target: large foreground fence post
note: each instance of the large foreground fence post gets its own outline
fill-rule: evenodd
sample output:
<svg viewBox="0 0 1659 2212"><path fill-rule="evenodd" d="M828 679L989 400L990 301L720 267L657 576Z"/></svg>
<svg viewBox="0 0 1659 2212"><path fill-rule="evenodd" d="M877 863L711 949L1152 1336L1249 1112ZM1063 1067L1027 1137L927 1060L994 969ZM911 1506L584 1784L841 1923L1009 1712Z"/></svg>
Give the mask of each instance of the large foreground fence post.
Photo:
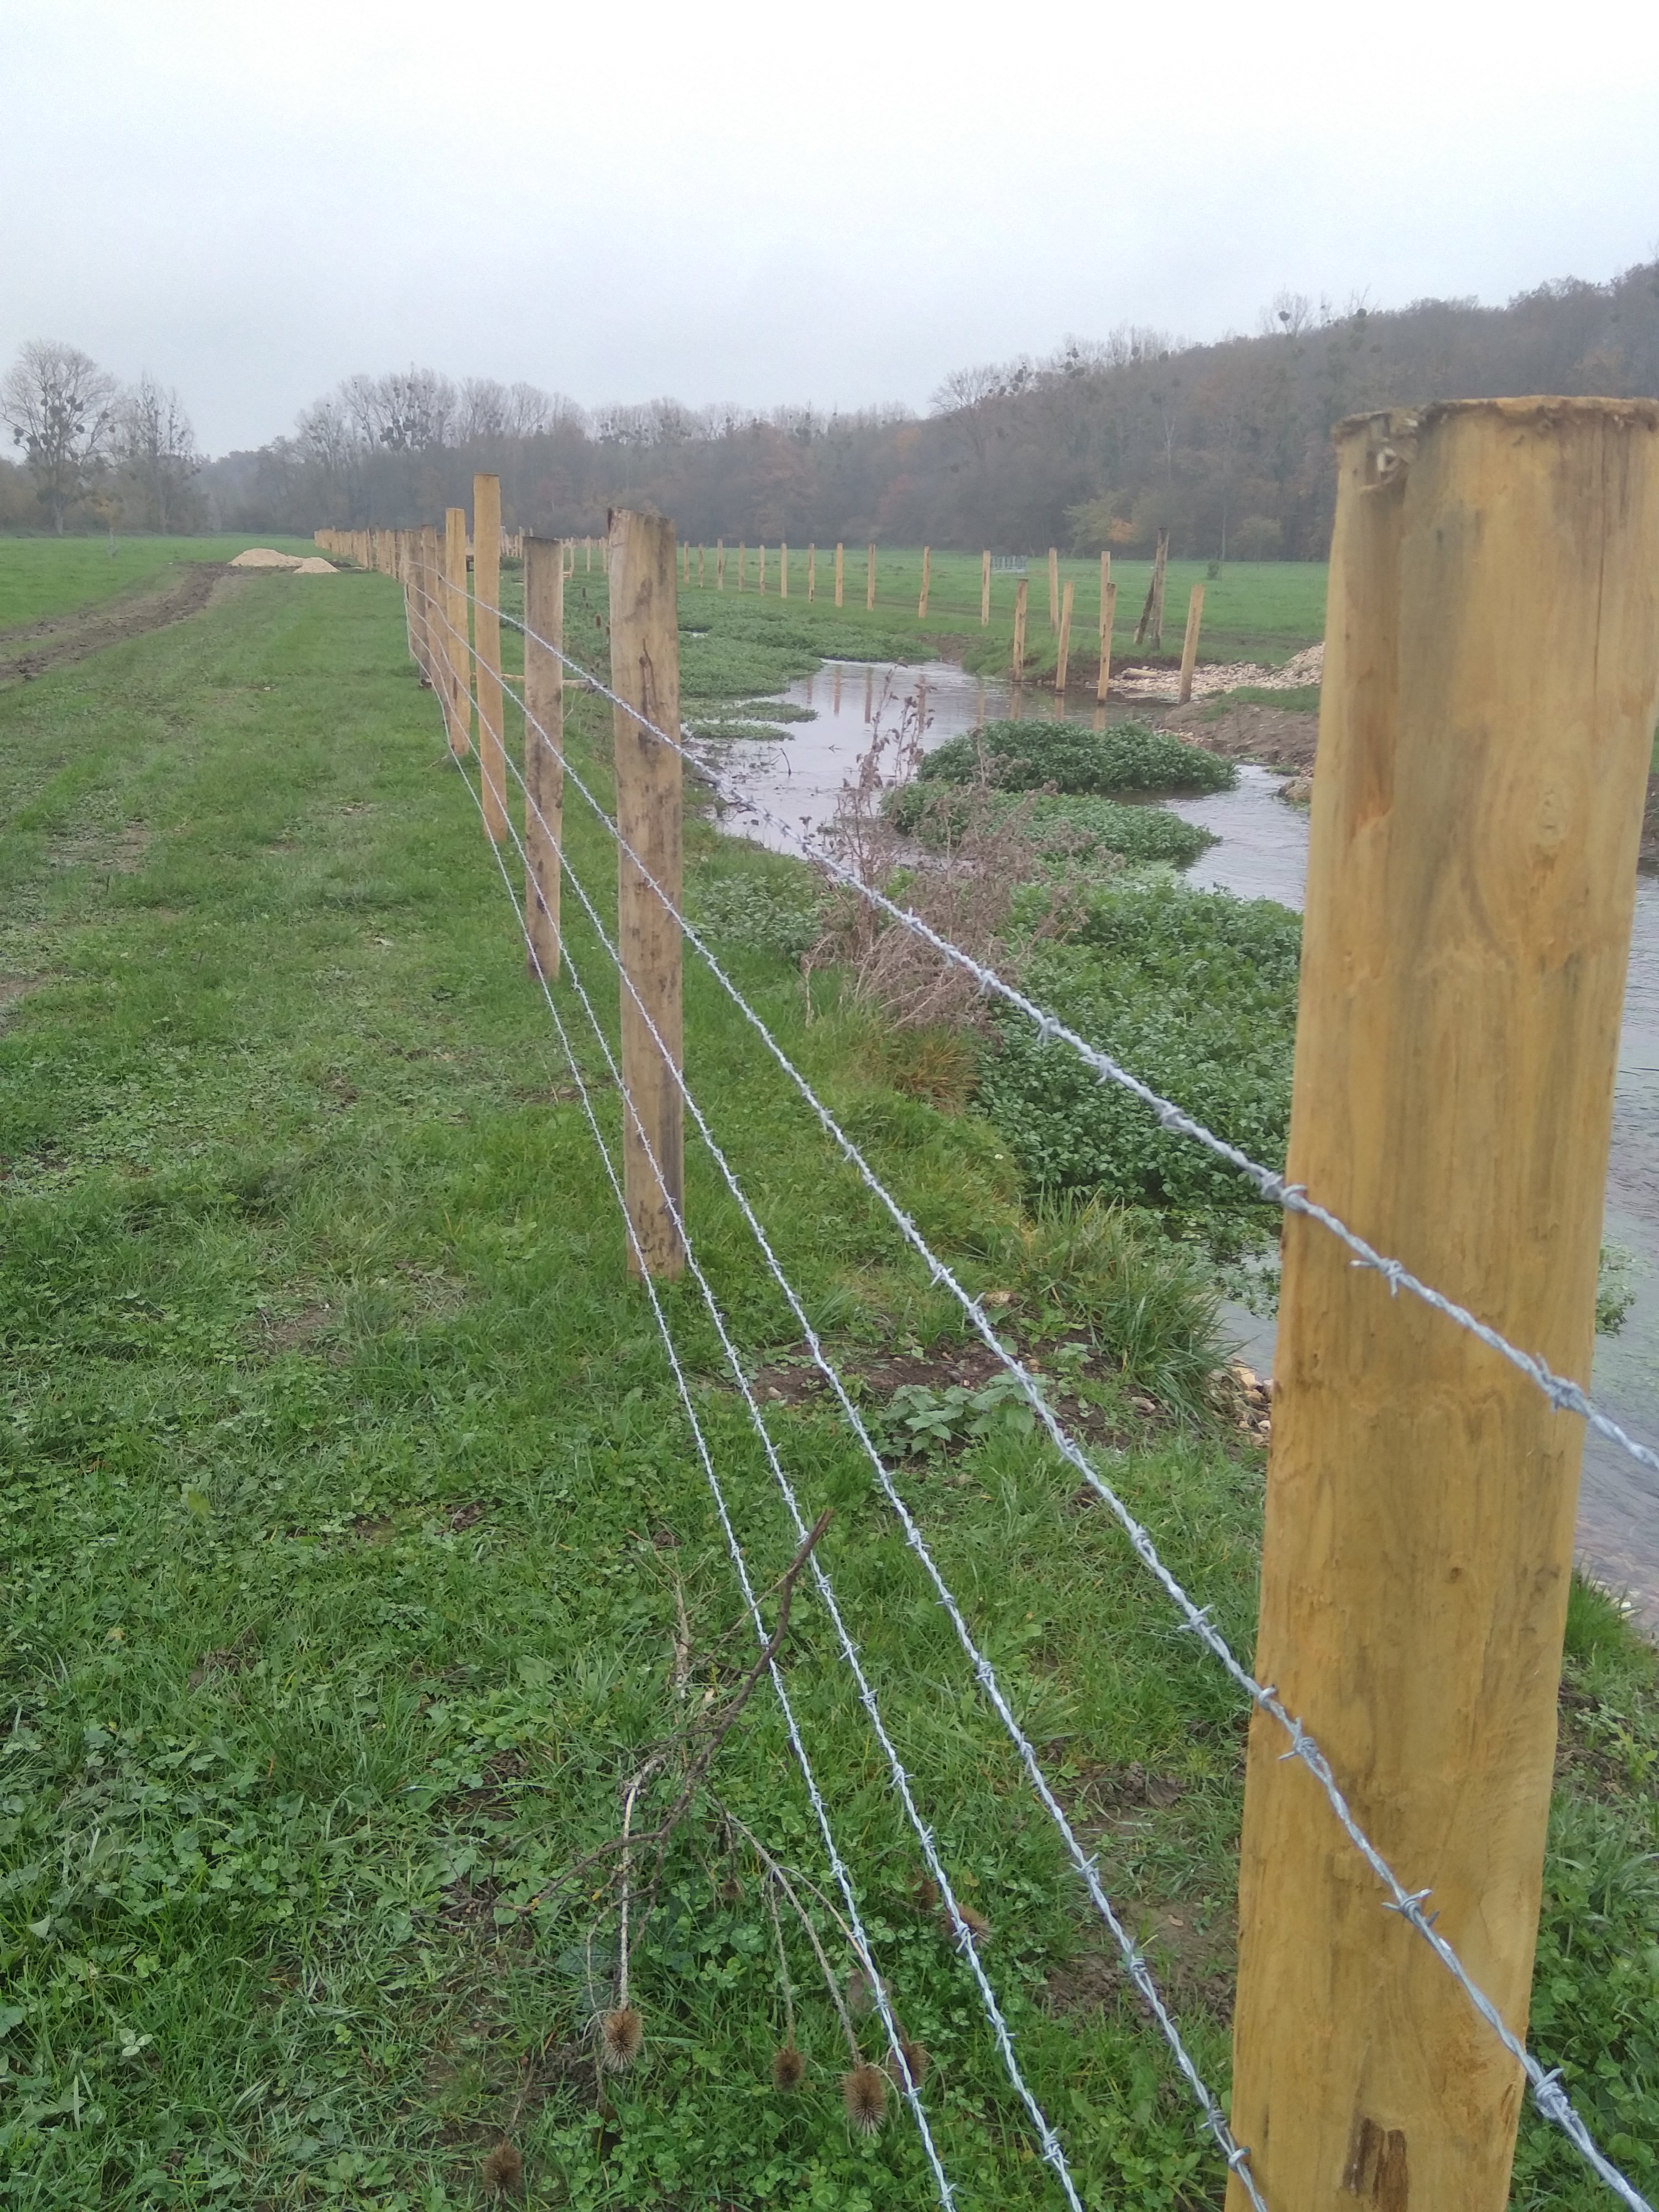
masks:
<svg viewBox="0 0 1659 2212"><path fill-rule="evenodd" d="M1604 1177L1643 802L1659 685L1659 406L1553 399L1463 403L1341 425L1322 709L1314 797L1288 1176L1373 1243L1566 1375L1589 1381ZM1319 1742L1359 1820L1408 1887L1431 1887L1437 1926L1517 2033L1524 2031L1538 1917L1583 1430L1497 1354L1369 1269L1316 1223L1287 1218L1256 1668ZM1523 2086L1517 2069L1423 1939L1395 1912L1274 1722L1253 1718L1243 1839L1233 2124L1267 2203L1286 2212L1501 2212Z"/></svg>
<svg viewBox="0 0 1659 2212"><path fill-rule="evenodd" d="M562 665L556 654L563 644L564 547L562 541L526 538L523 544L526 636L524 682L527 952L532 969L550 981L558 976L563 759Z"/></svg>
<svg viewBox="0 0 1659 2212"><path fill-rule="evenodd" d="M678 926L625 850L618 855L618 942L625 975L638 993L644 1012L624 982L620 1009L623 1088L648 1141L649 1155L625 1106L623 1116L624 1197L644 1267L654 1277L673 1277L684 1272L684 1250L673 1213L684 1206L682 1095L663 1054L665 1046L677 1069L682 1068L682 945ZM612 514L608 551L612 690L635 710L672 736L679 730L679 684L673 526L663 519L620 511ZM682 895L683 777L680 755L642 728L633 713L612 708L617 821L621 836L677 908ZM640 1261L630 1247L629 1273L640 1273Z"/></svg>
<svg viewBox="0 0 1659 2212"><path fill-rule="evenodd" d="M500 478L493 474L475 474L473 512L474 652L479 733L478 744L484 817L489 836L498 844L507 838L500 616L501 505Z"/></svg>

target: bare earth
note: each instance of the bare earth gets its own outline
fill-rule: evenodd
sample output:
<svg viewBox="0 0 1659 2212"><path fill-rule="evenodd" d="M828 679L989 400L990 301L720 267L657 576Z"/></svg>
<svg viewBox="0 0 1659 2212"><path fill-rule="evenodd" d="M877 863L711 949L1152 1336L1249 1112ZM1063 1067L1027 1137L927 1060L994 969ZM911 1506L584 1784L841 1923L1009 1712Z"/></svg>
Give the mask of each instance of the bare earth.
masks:
<svg viewBox="0 0 1659 2212"><path fill-rule="evenodd" d="M1218 716L1214 708L1196 700L1185 707L1176 707L1158 717L1160 726L1225 757L1258 763L1269 768L1299 773L1311 771L1317 739L1318 715L1313 712L1288 710L1260 703L1241 703L1226 707Z"/></svg>
<svg viewBox="0 0 1659 2212"><path fill-rule="evenodd" d="M204 608L228 570L222 563L185 563L160 586L59 615L42 622L0 633L0 684L29 680L102 648L187 618Z"/></svg>

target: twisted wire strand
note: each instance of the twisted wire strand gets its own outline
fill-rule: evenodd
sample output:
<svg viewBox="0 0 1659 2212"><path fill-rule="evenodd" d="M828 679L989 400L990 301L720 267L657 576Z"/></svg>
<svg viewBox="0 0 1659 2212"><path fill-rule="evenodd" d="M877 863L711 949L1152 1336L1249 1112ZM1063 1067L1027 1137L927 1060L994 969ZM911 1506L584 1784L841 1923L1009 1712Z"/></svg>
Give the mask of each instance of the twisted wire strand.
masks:
<svg viewBox="0 0 1659 2212"><path fill-rule="evenodd" d="M1036 1753L1011 1707L992 1664L978 1647L959 1605L927 1547L921 1529L895 1484L841 1376L823 1349L822 1342L735 1174L714 1135L698 1103L678 1072L648 1012L620 963L616 948L567 856L562 868L595 933L611 957L665 1061L717 1166L805 1336L815 1364L829 1382L914 1551L933 1587L978 1680L1014 1745L1036 1794L1056 1825L1071 1860L1123 1957L1127 1972L1148 2007L1199 2106L1202 2120L1231 2167L1238 2172L1253 2206L1267 2212L1246 2161L1249 2154L1237 2144L1218 2104L1201 2076L1159 1991L1144 1955L1119 1918L1100 1881L1096 1862L1085 1851L1037 1759ZM738 1358L716 1315L716 1326L764 1444L776 1480L785 1489L792 1516L804 1534L805 1523L788 1487ZM514 763L507 763L538 820L551 833ZM641 1128L641 1141L655 1170L654 1157ZM951 1906L960 1943L967 1937ZM567 760L564 772L580 784ZM670 1200L670 1208L678 1224L679 1215ZM941 1885L942 1894L948 1898L948 1885ZM693 1261L693 1272L703 1281ZM613 828L600 811L600 819Z"/></svg>
<svg viewBox="0 0 1659 2212"><path fill-rule="evenodd" d="M892 1781L945 1908L959 1950L976 1983L1007 2073L1037 2133L1045 2160L1055 2172L1073 2212L1083 2212L1058 2136L1024 2079L1005 2016L974 1944L933 1838L915 1802L910 1780L886 1725L829 1577L816 1551L808 1555L808 1566L858 1686L860 1698L888 1763ZM799 1541L807 1537L808 1526L775 1448L714 1294L697 1259L680 1208L668 1196L656 1157L586 993L574 971L570 975L684 1247L690 1266ZM699 1109L676 1069L674 1077L709 1146L762 1243L772 1268L798 1315L800 1310ZM609 956L616 962L617 954L581 884L566 861L564 872ZM674 1065L649 1012L634 994L658 1049L672 1069ZM525 852L509 818L508 831L521 856ZM1218 2110L1199 2082L1209 2110L1219 2120ZM1161 2016L1166 2018L1153 1986L1151 1997ZM1142 1961L1141 1974L1150 1986L1150 1977ZM1186 2059L1191 2078L1199 2079Z"/></svg>
<svg viewBox="0 0 1659 2212"><path fill-rule="evenodd" d="M611 1157L601 1131L566 1027L544 977L538 967L536 974L562 1048L643 1281L738 1582L763 1652L770 1642L749 1570L656 1287L646 1267ZM901 2037L858 1905L849 1871L835 1838L825 1804L776 1658L767 1662L793 1754L800 1768L831 1870L842 1896L853 1931L905 2094L915 2121L944 2212L952 2212L956 2195L943 2166L919 2093L905 2060ZM524 913L495 842L486 835L526 943L529 939ZM567 971L609 1060L604 1033L566 949ZM458 770L488 832L483 804L462 760L451 754Z"/></svg>
<svg viewBox="0 0 1659 2212"><path fill-rule="evenodd" d="M1654 1473L1659 1473L1659 1452L1638 1441L1600 1407L1578 1383L1553 1370L1541 1357L1517 1346L1466 1308L1421 1280L1399 1261L1383 1255L1306 1192L1198 1121L1004 978L933 929L923 919L864 881L831 853L752 799L747 808L787 839L799 852L972 977L983 994L1000 998L1028 1018L1037 1029L1039 1042L1064 1042L1103 1081L1124 1088L1149 1108L1164 1128L1192 1139L1237 1170L1271 1203L1319 1223L1355 1255L1354 1265L1380 1273L1395 1296L1402 1289L1466 1331L1534 1382L1556 1411L1578 1414L1598 1433ZM558 658L586 690L611 702L705 775L707 764L684 744L672 738L580 664L532 630L520 618L497 610L502 620Z"/></svg>
<svg viewBox="0 0 1659 2212"><path fill-rule="evenodd" d="M823 1105L755 1014L744 1002L692 927L684 919L566 760L565 771L659 898L674 914L703 957L761 1031L846 1156L927 1262L934 1282L953 1292L983 1339L1017 1381L1054 1445L1112 1511L1136 1553L1183 1615L1184 1625L1205 1644L1253 1703L1273 1717L1289 1735L1290 1749L1282 1756L1299 1759L1319 1784L1340 1826L1389 1894L1387 1908L1400 1914L1430 1946L1463 1990L1473 2007L1523 2070L1538 2110L1568 2137L1594 2170L1633 2212L1654 2212L1654 2209L1601 2152L1562 2087L1559 2069L1546 2069L1510 2027L1497 2006L1469 1973L1455 1950L1433 1924L1437 1917L1422 1910L1432 1889L1409 1892L1358 1823L1326 1756L1299 1719L1291 1714L1273 1686L1261 1685L1239 1661L1209 1616L1210 1607L1197 1606L1162 1559L1149 1533L1060 1425L1028 1370L1000 1342L980 1307L925 1241ZM1334 1216L1302 1197L1300 1206L1291 1206L1298 1191L1189 1118L1113 1062L1108 1062L1120 1081L1149 1103L1167 1109L1166 1125L1192 1133L1259 1180L1267 1196L1268 1182L1278 1187L1283 1204L1322 1221L1351 1246L1371 1255L1370 1262L1390 1281L1391 1288L1413 1290L1498 1348L1537 1381L1534 1367L1551 1372L1531 1355L1521 1352L1463 1310L1420 1284L1395 1262L1382 1259ZM914 922L921 933L977 974L1042 1023L1052 1024L1056 1034L1074 1043L1088 1058L1095 1050L980 965L876 892L868 894L900 920ZM586 687L605 697L696 766L696 757L677 744L635 709L557 648L537 636L536 640L580 677ZM676 1079L717 1160L721 1157L677 1072ZM1653 1457L1629 1439L1624 1439L1638 1456ZM862 1431L855 1410L848 1406L849 1419ZM840 870L856 888L865 890L848 872ZM672 1069L672 1062L658 1036L657 1043ZM809 858L823 858L802 844ZM511 694L522 708L526 703L515 693ZM535 726L544 739L548 736L538 722Z"/></svg>

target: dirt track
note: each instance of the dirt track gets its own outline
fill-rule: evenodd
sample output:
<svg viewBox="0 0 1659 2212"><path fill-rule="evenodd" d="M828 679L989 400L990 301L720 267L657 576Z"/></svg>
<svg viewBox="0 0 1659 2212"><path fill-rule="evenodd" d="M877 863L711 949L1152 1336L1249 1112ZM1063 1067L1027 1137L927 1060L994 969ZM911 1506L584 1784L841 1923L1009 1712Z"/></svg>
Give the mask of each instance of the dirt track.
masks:
<svg viewBox="0 0 1659 2212"><path fill-rule="evenodd" d="M0 685L31 679L107 647L185 619L203 610L228 572L223 563L185 563L161 584L0 634Z"/></svg>

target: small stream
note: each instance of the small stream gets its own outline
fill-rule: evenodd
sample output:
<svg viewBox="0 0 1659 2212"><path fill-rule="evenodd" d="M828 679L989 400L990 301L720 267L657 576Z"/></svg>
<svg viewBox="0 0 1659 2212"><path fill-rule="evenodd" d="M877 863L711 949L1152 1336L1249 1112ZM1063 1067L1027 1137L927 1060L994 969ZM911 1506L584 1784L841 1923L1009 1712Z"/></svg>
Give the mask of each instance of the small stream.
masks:
<svg viewBox="0 0 1659 2212"><path fill-rule="evenodd" d="M833 662L791 686L787 696L816 713L777 744L731 742L706 748L735 830L755 801L809 834L828 820L877 723L894 729L908 701L915 699L927 746L1003 714L1059 715L1060 706L1046 690L1012 695L1006 685L969 676L951 664L890 667ZM1603 1240L1626 1255L1626 1281L1634 1298L1620 1333L1597 1338L1591 1387L1599 1402L1638 1439L1659 1450L1659 878L1644 876L1638 884L1616 1091ZM1188 883L1249 897L1272 897L1300 911L1305 892L1307 813L1279 799L1280 777L1247 765L1232 791L1165 803L1185 818L1210 829L1220 839L1185 872ZM1580 1559L1601 1583L1625 1594L1650 1628L1659 1628L1659 1479L1595 1435L1586 1435L1578 1531ZM1265 1374L1273 1365L1274 1325L1232 1305L1225 1314L1243 1359ZM777 849L789 848L781 835L757 820L749 833ZM1098 726L1124 709L1087 708Z"/></svg>

